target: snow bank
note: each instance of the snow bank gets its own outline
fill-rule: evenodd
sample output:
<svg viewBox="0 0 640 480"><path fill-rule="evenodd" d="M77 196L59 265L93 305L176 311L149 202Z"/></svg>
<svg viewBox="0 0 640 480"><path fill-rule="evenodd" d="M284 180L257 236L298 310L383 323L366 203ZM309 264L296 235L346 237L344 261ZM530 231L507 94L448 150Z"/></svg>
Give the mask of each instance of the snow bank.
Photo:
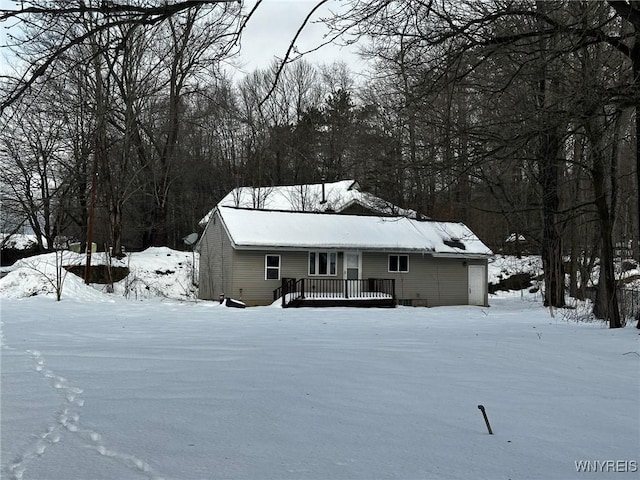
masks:
<svg viewBox="0 0 640 480"><path fill-rule="evenodd" d="M543 274L541 256L522 256L520 257L508 255L496 255L488 261L488 282L495 285L504 279L520 273L528 273L535 277Z"/></svg>
<svg viewBox="0 0 640 480"><path fill-rule="evenodd" d="M67 297L82 300L104 301L109 299L93 288L85 284L81 278L62 269L58 273L56 265L69 266L81 264L83 256L69 251L50 253L21 259L12 266L12 270L0 280L0 297L11 298L24 298L39 295L55 297L59 274L62 284L62 298Z"/></svg>
<svg viewBox="0 0 640 480"><path fill-rule="evenodd" d="M82 278L63 270L62 298L107 300L111 297L106 293L138 300L160 297L172 299L189 300L196 298L196 288L192 285L194 255L190 252L182 252L163 247L158 247L139 252L130 253L122 259L111 259L112 266L129 268L130 272L126 278L113 285L113 292L108 292L109 286L100 284L85 285ZM56 253L50 253L31 257L18 261L4 278L0 279L0 297L11 298L23 298L38 295L55 296L56 272ZM62 255L62 266L82 266L86 264L86 255L65 251ZM91 265L104 265L108 262L104 253L97 253L92 255ZM197 253L195 257L197 263Z"/></svg>
<svg viewBox="0 0 640 480"><path fill-rule="evenodd" d="M0 233L0 244L6 241L3 248L20 250L24 250L33 248L37 247L37 239L36 235L32 234L17 234L9 235L4 233ZM43 243L46 247L47 244L46 239L42 238Z"/></svg>
<svg viewBox="0 0 640 480"><path fill-rule="evenodd" d="M121 261L131 270L129 276L114 285L114 293L132 299L144 299L160 297L183 300L194 300L197 296L197 290L192 281L197 282L197 273L194 269L193 258L197 266L198 258L197 254L173 250L166 247L153 247L141 252L129 253L127 257Z"/></svg>

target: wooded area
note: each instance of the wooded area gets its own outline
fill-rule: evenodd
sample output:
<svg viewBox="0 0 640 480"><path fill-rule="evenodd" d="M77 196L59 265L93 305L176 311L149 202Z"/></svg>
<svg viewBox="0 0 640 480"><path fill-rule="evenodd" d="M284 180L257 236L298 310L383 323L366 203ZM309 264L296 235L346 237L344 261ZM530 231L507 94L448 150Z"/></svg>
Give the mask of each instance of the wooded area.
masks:
<svg viewBox="0 0 640 480"><path fill-rule="evenodd" d="M237 52L239 35L253 15L260 15L260 1L249 11L237 2L219 1L127 2L123 6L101 2L20 2L21 8L0 11L0 19L19 23L21 31L11 43L21 66L18 75L3 75L1 142L2 232L10 233L27 226L43 239L43 251L60 234L84 243L89 238L116 253L156 245L183 248L182 238L198 229L198 222L232 187L310 183L351 178L380 198L440 220L462 220L498 253L512 244L505 241L512 233L527 240L520 248L543 255L547 305L563 306L567 273L571 295L581 298L594 265L601 265L596 315L620 327L614 268L615 257L638 258L640 158L637 147L640 94L640 1L435 1L347 0L341 14L325 20L338 41L357 42L370 67L368 72L351 72L347 64L314 65L301 58L285 57L285 61L238 78L227 62Z"/></svg>

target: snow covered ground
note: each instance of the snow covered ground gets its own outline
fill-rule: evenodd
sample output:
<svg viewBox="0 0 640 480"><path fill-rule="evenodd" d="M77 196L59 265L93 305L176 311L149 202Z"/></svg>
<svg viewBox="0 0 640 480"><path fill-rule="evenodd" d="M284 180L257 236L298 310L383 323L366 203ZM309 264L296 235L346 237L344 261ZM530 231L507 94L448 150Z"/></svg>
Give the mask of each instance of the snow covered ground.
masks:
<svg viewBox="0 0 640 480"><path fill-rule="evenodd" d="M61 303L43 289L34 269L22 266L0 281L2 335L1 478L11 480L190 479L548 479L637 478L640 447L640 352L637 328L610 330L600 323L574 323L560 310L552 317L533 297L516 292L490 297L490 308L464 307L373 309L283 309L275 307L225 308L216 303L170 300L174 293L179 299L189 272L159 261L189 262L192 255L153 250L136 266L138 277L166 292L163 299L105 294L68 275ZM488 434L479 406L484 404L495 435ZM41 294L29 297L8 292L39 290ZM590 473L577 472L576 461L581 463ZM185 276L177 281L166 270Z"/></svg>

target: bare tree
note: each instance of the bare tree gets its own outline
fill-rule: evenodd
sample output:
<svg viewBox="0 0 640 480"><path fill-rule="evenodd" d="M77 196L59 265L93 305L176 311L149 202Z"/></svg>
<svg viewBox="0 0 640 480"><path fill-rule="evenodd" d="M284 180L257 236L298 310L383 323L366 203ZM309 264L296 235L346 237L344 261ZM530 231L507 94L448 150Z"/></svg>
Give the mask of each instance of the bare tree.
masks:
<svg viewBox="0 0 640 480"><path fill-rule="evenodd" d="M519 167L539 185L539 203L529 204L529 212L537 210L542 214L541 244L545 265L546 301L549 305L562 306L564 302L563 246L562 240L567 214L575 211L573 205L562 205L560 196L567 160L565 145L571 135L569 128L573 120L584 123L585 110L580 106L581 98L572 89L576 84L569 76L574 52L589 51L600 47L608 49L610 58L626 59L635 80L638 75L633 63L635 49L629 48L626 42L635 38L637 14L635 2L582 3L578 2L455 2L386 1L368 2L353 0L346 15L337 16L330 22L335 32L371 39L370 53L397 67L399 83L409 86L404 89L408 105L417 101L422 111L435 94L441 97L451 87L457 96L467 87L490 102L512 95L515 88L526 87L530 93L512 118L524 127L519 130L509 125L506 130L519 135L511 138L504 136L506 123L482 124L491 118L475 115L469 127L479 141L471 165L490 165L494 160L498 169L509 152L521 163ZM637 87L634 80L625 86L624 72L617 83L602 83L596 94L614 108L625 109L630 99L637 105ZM455 137L462 148L451 157L451 140L444 142L444 158L464 159L471 151L464 131L455 131ZM616 204L609 203L599 216L601 236L610 237L611 227L604 214L610 217ZM414 115L408 123L408 158L414 158L417 145L413 126ZM615 197L615 184L608 179L599 191L594 191L594 198ZM513 194L497 183L488 182L498 198L511 199ZM601 245L608 251L601 257L608 266L613 244L606 238L601 238ZM480 75L494 79L504 71L511 73L496 84L487 83ZM608 292L607 298L613 298L614 282L603 282ZM613 309L607 315L613 328L619 326ZM634 30L621 28L623 17ZM421 57L423 67L412 61ZM514 163L513 173L518 173L518 164ZM498 109L500 115L512 113ZM513 213L511 206L504 213ZM597 62L588 67L595 70ZM502 144L501 137L510 142Z"/></svg>
<svg viewBox="0 0 640 480"><path fill-rule="evenodd" d="M24 219L35 233L39 250L44 251L51 248L59 226L55 216L59 209L62 180L61 160L63 156L65 139L62 134L64 127L64 118L55 115L55 109L44 105L44 98L34 99L32 104L19 109L14 109L9 116L4 117L0 137L0 143L5 153L2 159L0 181L11 194L4 199L3 208L13 212L16 217Z"/></svg>
<svg viewBox="0 0 640 480"><path fill-rule="evenodd" d="M610 46L629 60L631 73L629 80L616 89L617 106L622 109L635 109L635 159L636 181L636 193L637 197L636 214L637 223L636 227L635 248L637 259L640 260L640 139L640 110L638 106L640 102L640 3L634 0L608 0L608 3L615 12L618 18L630 27L630 31L621 30L619 34L603 36L597 30L592 36L596 38L601 38ZM640 328L640 319L638 324Z"/></svg>
<svg viewBox="0 0 640 480"><path fill-rule="evenodd" d="M5 95L0 105L0 112L18 100L29 89L37 88L50 74L56 63L75 46L90 43L95 36L124 25L137 25L143 28L152 28L165 22L180 13L198 8L233 10L237 14L232 31L227 34L226 41L229 48L238 46L239 35L249 19L261 4L262 0L258 0L252 10L246 15L240 15L236 0L187 0L168 3L163 1L144 2L140 1L128 2L124 4L89 1L65 2L57 4L41 0L22 1L15 9L0 9L0 21L11 21L35 27L25 38L13 37L15 45L20 47L33 41L44 33L57 35L57 41L50 44L48 48L41 50L38 56L30 60L19 76L6 78L2 89ZM73 29L68 29L68 25L81 24L88 14L97 20L89 30L78 32Z"/></svg>

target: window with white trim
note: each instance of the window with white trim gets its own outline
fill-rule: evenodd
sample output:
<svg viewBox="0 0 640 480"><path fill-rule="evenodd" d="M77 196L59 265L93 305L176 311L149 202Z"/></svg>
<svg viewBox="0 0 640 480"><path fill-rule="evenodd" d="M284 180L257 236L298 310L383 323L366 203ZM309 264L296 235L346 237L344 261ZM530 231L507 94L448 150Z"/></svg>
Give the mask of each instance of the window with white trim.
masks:
<svg viewBox="0 0 640 480"><path fill-rule="evenodd" d="M335 276L337 273L337 252L321 251L313 251L309 253L309 267L308 271L310 276Z"/></svg>
<svg viewBox="0 0 640 480"><path fill-rule="evenodd" d="M388 271L391 272L405 273L409 271L409 266L408 255L389 255L388 260Z"/></svg>
<svg viewBox="0 0 640 480"><path fill-rule="evenodd" d="M267 254L269 255L265 255L265 280L280 280L281 255L271 255Z"/></svg>

